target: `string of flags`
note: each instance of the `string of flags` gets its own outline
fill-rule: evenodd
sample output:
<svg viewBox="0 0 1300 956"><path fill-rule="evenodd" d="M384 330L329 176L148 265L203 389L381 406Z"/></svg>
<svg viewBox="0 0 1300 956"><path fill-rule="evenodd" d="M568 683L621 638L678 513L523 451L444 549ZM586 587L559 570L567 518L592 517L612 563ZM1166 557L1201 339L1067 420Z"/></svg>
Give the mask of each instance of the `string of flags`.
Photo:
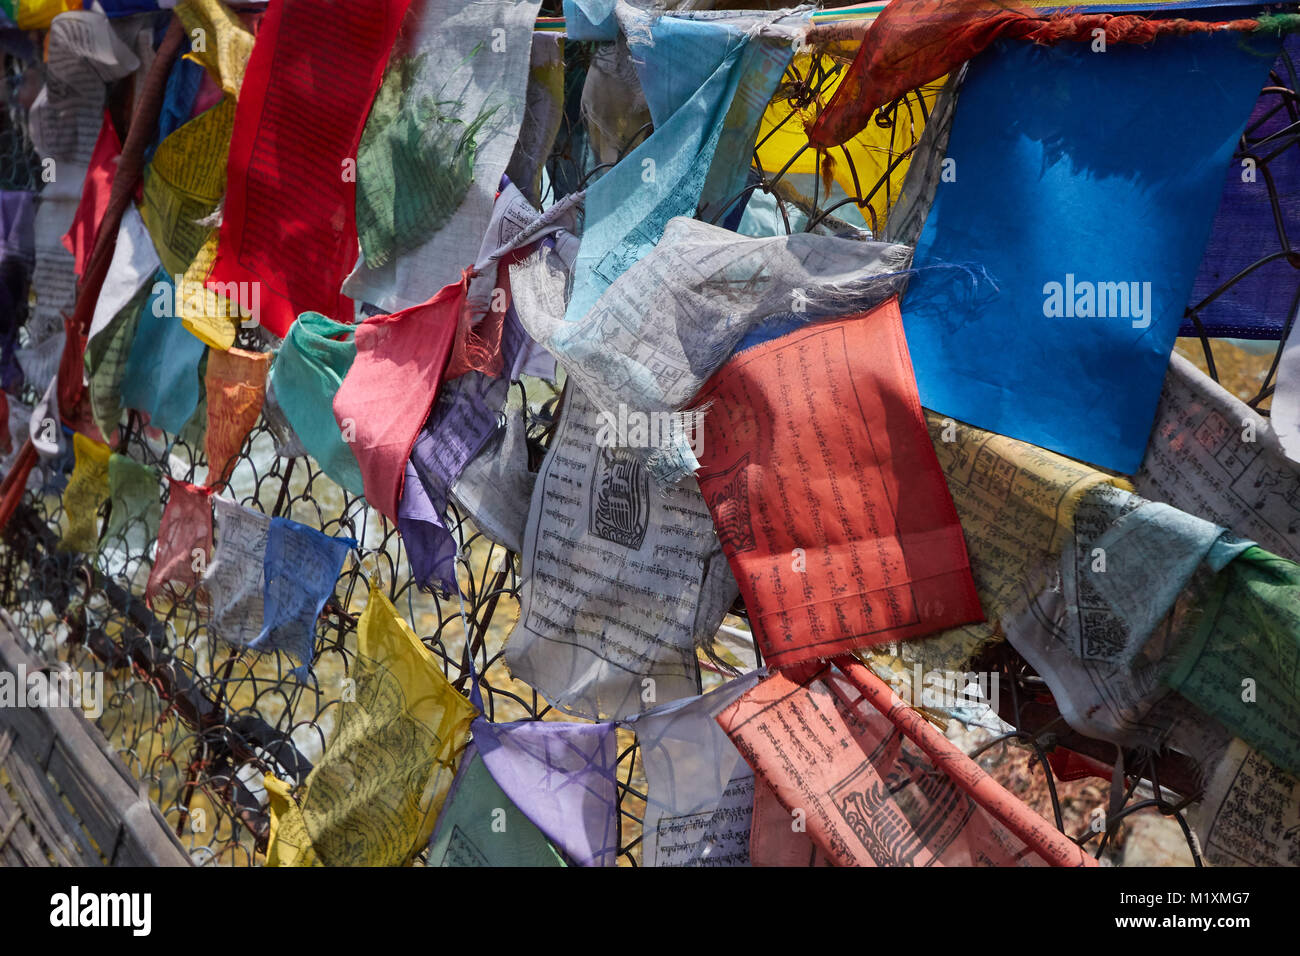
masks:
<svg viewBox="0 0 1300 956"><path fill-rule="evenodd" d="M308 773L268 761L258 796L271 818L267 865L615 866L623 852L618 764L627 740L638 743L646 781L640 861L651 866L1094 866L1097 860L968 758L940 727L1006 711L976 664L1000 644L1031 665L1074 737L1051 761L1121 778L1096 753L1181 754L1197 768L1199 850L1212 864L1300 864L1300 413L1292 277L1287 235L1300 185L1275 91L1290 81L1300 13L1226 0L1006 8L982 1L893 0L832 10L735 11L629 0L269 0L0 0L0 32L12 93L3 131L19 147L0 187L0 525L32 494L60 501L60 548L100 563L122 549L148 564L130 583L155 610L193 600L209 637L245 654L284 654L298 682L312 679L321 617L364 545L335 524L294 521L237 492L250 435L265 424L279 458L303 458L398 532L413 583L447 598L460 594L452 508L519 561L519 611L502 652L511 676L544 697L559 720L495 720L474 672L457 687L376 575L356 621L356 653L322 754ZM1224 390L1173 348L1186 333L1282 342L1271 416ZM544 454L530 430L538 379L553 386ZM957 675L961 700L926 701L924 674ZM203 476L168 467L175 441L203 450ZM748 631L723 623L742 607Z"/></svg>

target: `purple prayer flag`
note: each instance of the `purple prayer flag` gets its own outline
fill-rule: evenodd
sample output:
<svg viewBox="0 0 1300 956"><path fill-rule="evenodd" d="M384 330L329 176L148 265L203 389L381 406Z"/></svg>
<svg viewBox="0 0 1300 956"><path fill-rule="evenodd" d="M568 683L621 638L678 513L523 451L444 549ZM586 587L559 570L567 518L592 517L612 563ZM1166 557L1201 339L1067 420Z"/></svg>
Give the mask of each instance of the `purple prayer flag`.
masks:
<svg viewBox="0 0 1300 956"><path fill-rule="evenodd" d="M458 548L444 520L451 486L498 428L498 413L505 403L510 381L504 377L493 379L478 372L471 372L444 385L429 420L417 437L407 466L397 524L410 554L413 573L420 588L440 588L445 594L457 591L454 557Z"/></svg>
<svg viewBox="0 0 1300 956"><path fill-rule="evenodd" d="M1281 227L1292 244L1300 237L1300 152L1288 145L1284 132L1292 123L1285 96L1274 92L1260 95L1246 128L1246 136L1252 143L1283 133L1277 140L1263 143L1256 148L1261 160L1276 152L1276 156L1256 165L1234 160L1229 166L1213 227L1187 307L1195 308L1228 281L1272 253L1277 257L1240 279L1200 309L1198 314L1207 335L1270 340L1280 339L1300 285L1297 270L1282 254ZM1300 37L1293 33L1285 39L1284 50L1273 69L1286 83L1290 77L1287 65L1300 56ZM1196 336L1199 332L1189 316L1178 331L1181 336ZM1270 180L1279 202L1276 217L1270 196Z"/></svg>
<svg viewBox="0 0 1300 956"><path fill-rule="evenodd" d="M440 508L435 506L412 461L408 460L398 514L398 530L406 547L413 576L418 586L426 589L437 588L444 594L452 594L457 588L454 559L457 552L457 546L440 513L445 507L445 497Z"/></svg>
<svg viewBox="0 0 1300 956"><path fill-rule="evenodd" d="M492 777L517 808L575 863L584 866L615 866L618 850L615 724L530 721L495 724L481 717L472 724L473 739Z"/></svg>
<svg viewBox="0 0 1300 956"><path fill-rule="evenodd" d="M556 360L526 334L512 307L507 311L502 332L503 374L495 379L474 370L443 385L429 418L416 439L406 470L398 516L398 528L407 548L417 586L450 594L458 589L454 559L458 549L444 518L452 487L468 465L500 428L500 413L505 404L511 382L523 374L554 376Z"/></svg>

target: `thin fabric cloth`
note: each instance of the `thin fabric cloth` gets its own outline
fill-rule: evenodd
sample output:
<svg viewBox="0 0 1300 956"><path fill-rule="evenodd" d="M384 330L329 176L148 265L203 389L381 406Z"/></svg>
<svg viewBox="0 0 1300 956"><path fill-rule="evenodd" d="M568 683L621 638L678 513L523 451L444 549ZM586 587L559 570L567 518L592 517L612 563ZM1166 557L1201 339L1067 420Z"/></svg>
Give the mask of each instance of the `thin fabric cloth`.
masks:
<svg viewBox="0 0 1300 956"><path fill-rule="evenodd" d="M160 269L154 276L149 296L141 311L122 376L121 399L122 406L144 412L152 426L170 434L179 434L194 414L200 403L203 380L199 368L208 348L177 321L171 310L176 291L172 280Z"/></svg>
<svg viewBox="0 0 1300 956"><path fill-rule="evenodd" d="M159 525L157 550L145 593L146 601L151 608L161 595L177 601L196 586L213 553L212 489L200 487L168 476L168 500Z"/></svg>
<svg viewBox="0 0 1300 956"><path fill-rule="evenodd" d="M131 206L122 218L107 275L99 292L87 337L84 361L89 400L96 423L104 435L111 435L118 425L123 408L122 393L126 371L142 310L151 294L150 284L161 263L139 213Z"/></svg>
<svg viewBox="0 0 1300 956"><path fill-rule="evenodd" d="M1186 735L1196 730L1161 700L1169 694L1160 677L1169 670L1180 639L1170 635L1164 621L1203 563L1210 572L1218 572L1252 546L1210 522L1104 484L1091 491L1076 511L1072 539L1066 543L1056 574L1029 605L1003 617L1003 628L1010 642L1050 684L1062 717L1079 733L1125 745L1156 750L1174 744L1185 750L1199 750Z"/></svg>
<svg viewBox="0 0 1300 956"><path fill-rule="evenodd" d="M278 406L305 449L331 479L355 495L365 495L364 481L355 455L334 417L332 403L356 356L355 327L337 322L313 311L299 317L290 329L274 360L269 378Z"/></svg>
<svg viewBox="0 0 1300 956"><path fill-rule="evenodd" d="M1222 570L1197 606L1198 614L1190 620L1185 641L1174 656L1174 666L1161 676L1164 683L1241 739L1248 742L1280 769L1300 776L1300 674L1297 670L1300 652L1300 565L1256 547L1246 549Z"/></svg>
<svg viewBox="0 0 1300 956"><path fill-rule="evenodd" d="M104 537L111 545L123 546L133 553L144 553L157 538L162 514L160 495L160 477L158 469L113 452L109 460L108 475L110 498L110 514Z"/></svg>
<svg viewBox="0 0 1300 956"><path fill-rule="evenodd" d="M490 540L515 553L522 553L525 528L537 472L530 471L526 421L521 403L506 407L504 424L496 430L480 453L469 462L450 491L459 508L469 516L475 528Z"/></svg>
<svg viewBox="0 0 1300 956"><path fill-rule="evenodd" d="M567 857L579 866L615 866L618 850L617 749L614 724L530 721L496 724L481 717L473 722L473 741L493 779L516 807Z"/></svg>
<svg viewBox="0 0 1300 956"><path fill-rule="evenodd" d="M246 440L261 415L271 354L232 349L227 352L209 350L204 385L207 407L205 450L208 463L207 486L218 490L227 483Z"/></svg>
<svg viewBox="0 0 1300 956"><path fill-rule="evenodd" d="M789 832L793 810L803 810L808 835L819 851L840 866L1095 866L1090 856L999 785L860 664L846 660L847 673L829 669L800 682L782 673L771 675L721 713L717 718L762 782L770 788L787 812L776 824Z"/></svg>
<svg viewBox="0 0 1300 956"><path fill-rule="evenodd" d="M225 283L261 283L262 325L283 338L299 314L310 309L337 316L351 315L352 306L340 289L356 247L355 176L344 175L341 157L355 157L363 128L409 0L355 0L343 6L324 0L288 0L270 6L261 22L240 91L228 159L228 184L217 254L208 281L210 286Z"/></svg>
<svg viewBox="0 0 1300 956"><path fill-rule="evenodd" d="M326 602L333 593L349 551L358 544L353 539L333 537L289 519L274 517L270 523L266 542L264 576L263 619L260 634L248 645L251 649L266 652L282 650L304 670L311 660L317 621Z"/></svg>
<svg viewBox="0 0 1300 956"><path fill-rule="evenodd" d="M679 69L690 36L705 31L715 34L718 57L711 60L712 71L698 78L701 83L669 117L588 189L583 238L578 254L566 317L570 321L582 320L601 294L633 264L658 247L670 218L696 214L732 104L749 61L745 52L755 41L753 33L721 21L690 23L667 20L655 24L668 33L645 43L641 51L650 70L657 65ZM665 96L665 108L673 100ZM633 32L643 34L644 25Z"/></svg>
<svg viewBox="0 0 1300 956"><path fill-rule="evenodd" d="M755 788L754 773L715 719L766 675L757 671L731 681L705 695L675 701L631 718L648 786L643 824L642 865L650 867L725 867L750 865L751 823Z"/></svg>
<svg viewBox="0 0 1300 956"><path fill-rule="evenodd" d="M458 280L480 238L488 231L496 190L517 141L525 108L533 28L540 0L485 0L467 5L458 0L413 0L397 45L392 51L381 94L366 123L358 163L357 218L362 254L342 291L392 313L428 301L439 289Z"/></svg>
<svg viewBox="0 0 1300 956"><path fill-rule="evenodd" d="M915 253L916 276L901 304L922 405L944 415L1125 474L1137 470L1147 445L1164 375L1210 229L1227 165L1280 43L1261 34L1246 48L1235 33L1219 33L1145 47L1119 45L1100 56L1079 43L1046 48L1012 42L989 51L972 63L956 109L946 157L956 163L956 181L940 183ZM983 271L995 288L953 282L954 265ZM1079 427L1080 409L1089 409L1088 428Z"/></svg>
<svg viewBox="0 0 1300 956"><path fill-rule="evenodd" d="M708 509L692 477L666 489L655 488L646 468L631 451L594 440L602 428L598 411L572 381L565 395L565 408L537 480L524 537L520 617L505 646L510 673L538 689L552 704L569 713L591 719L622 718L646 709L648 704L690 696L696 692L696 646L712 638L736 595Z"/></svg>
<svg viewBox="0 0 1300 956"><path fill-rule="evenodd" d="M1221 199L1187 307L1196 310L1199 326L1188 317L1178 332L1183 336L1207 335L1271 340L1280 338L1287 324L1287 313L1276 304L1290 299L1296 288L1295 269L1283 256L1257 266L1266 253L1282 252L1286 238L1300 234L1300 151L1292 149L1266 149L1271 137L1281 136L1290 123L1286 111L1277 109L1282 99L1277 92L1262 92L1247 123L1249 139L1270 157L1265 164L1253 160L1230 163L1224 176ZM1284 50L1272 67L1277 76L1287 77L1289 66L1300 58L1300 36L1293 33L1284 38ZM1275 189L1278 201L1279 221L1272 200ZM1236 278L1225 290L1221 287Z"/></svg>
<svg viewBox="0 0 1300 956"><path fill-rule="evenodd" d="M86 268L99 227L107 210L113 177L122 151L122 146L110 114L106 111L99 136L91 154L89 167L83 180L81 197L71 227L62 240L64 246L74 256L74 271L78 277L84 277Z"/></svg>
<svg viewBox="0 0 1300 956"><path fill-rule="evenodd" d="M617 419L621 407L646 414L686 409L710 375L736 350L809 322L872 307L901 291L908 275L910 247L802 234L749 240L724 229L678 217L666 225L662 240L611 284L590 309L573 321L562 321L565 271L557 253L542 250L537 258L511 269L511 286L525 329L554 355L602 413ZM660 443L647 456L658 480L669 483L694 469L687 450Z"/></svg>
<svg viewBox="0 0 1300 956"><path fill-rule="evenodd" d="M421 587L440 587L448 594L456 590L454 558L459 548L444 518L452 486L495 432L499 412L506 398L510 382L503 377L493 379L474 371L445 385L429 420L416 439L407 465L408 475L397 523L408 546L414 578ZM409 483L413 474L415 485Z"/></svg>
<svg viewBox="0 0 1300 956"><path fill-rule="evenodd" d="M418 434L428 418L443 377L465 301L467 280L445 287L425 304L389 315L372 316L355 327L356 355L333 400L334 416L342 433L355 436L350 445L360 465L367 502L396 523L407 463Z"/></svg>

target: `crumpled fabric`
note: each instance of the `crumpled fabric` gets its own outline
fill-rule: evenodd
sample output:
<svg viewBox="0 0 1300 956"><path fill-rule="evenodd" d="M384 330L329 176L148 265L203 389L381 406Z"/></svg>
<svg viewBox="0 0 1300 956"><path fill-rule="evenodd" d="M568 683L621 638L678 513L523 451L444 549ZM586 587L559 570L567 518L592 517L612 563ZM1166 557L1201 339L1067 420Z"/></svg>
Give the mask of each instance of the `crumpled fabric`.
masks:
<svg viewBox="0 0 1300 956"><path fill-rule="evenodd" d="M260 634L263 623L265 555L271 520L269 516L225 498L214 497L217 547L200 581L209 596L210 612L208 631L224 641L238 647L246 647Z"/></svg>
<svg viewBox="0 0 1300 956"><path fill-rule="evenodd" d="M467 281L445 287L426 304L389 315L372 316L355 327L356 356L333 399L334 416L342 433L355 435L351 445L362 474L367 501L391 521L397 520L406 466L417 437L433 407L458 330L458 319L464 311Z"/></svg>
<svg viewBox="0 0 1300 956"><path fill-rule="evenodd" d="M823 150L842 144L866 127L873 114L881 107L938 78L973 58L999 38L1012 38L1042 45L1053 45L1066 41L1092 41L1094 29L1103 29L1107 43L1149 44L1159 36L1221 31L1255 31L1259 21L1244 19L1221 23L1181 19L1151 19L1137 15L1085 14L1059 13L1046 18L1007 8L994 0L892 0L874 21L861 24L863 37L854 60L834 96L809 131L809 143ZM829 36L844 33L843 25L810 29L807 40L813 47Z"/></svg>
<svg viewBox="0 0 1300 956"><path fill-rule="evenodd" d="M122 144L113 123L110 113L106 110L103 115L103 123L91 155L89 167L83 180L81 197L70 229L62 239L63 246L74 256L74 272L79 277L83 278L99 226L107 210L112 181L122 150Z"/></svg>
<svg viewBox="0 0 1300 956"><path fill-rule="evenodd" d="M149 297L140 312L121 381L121 403L126 407L146 413L152 426L170 434L179 434L199 406L202 385L200 366L207 349L204 343L188 332L179 319L170 313L175 290L172 281L159 269Z"/></svg>
<svg viewBox="0 0 1300 956"><path fill-rule="evenodd" d="M49 462L62 457L67 450L58 408L57 381L52 380L46 390L44 395L32 409L28 430L29 436L36 451L43 461Z"/></svg>
<svg viewBox="0 0 1300 956"><path fill-rule="evenodd" d="M356 457L341 431L333 412L333 400L356 357L355 328L313 312L305 312L291 326L272 366L269 379L281 411L308 453L331 479L355 495L364 495L364 481Z"/></svg>
<svg viewBox="0 0 1300 956"><path fill-rule="evenodd" d="M265 866L270 867L321 867L325 865L316 852L302 812L293 797L291 784L267 772L262 780L267 793L267 805L269 813L269 833Z"/></svg>
<svg viewBox="0 0 1300 956"><path fill-rule="evenodd" d="M766 238L738 237L730 231L679 216L668 224L661 242L612 285L580 323L535 323L524 316L546 315L546 309L521 310L520 317L531 335L550 349L603 410L615 410L620 399L641 410L682 409L734 351L783 334L799 324L868 309L896 294L907 280L912 250L906 246L803 234ZM636 333L649 339L676 373L669 381L634 344ZM512 290L517 301L536 293L532 286L521 290L518 269L512 271ZM708 263L704 274L697 263Z"/></svg>
<svg viewBox="0 0 1300 956"><path fill-rule="evenodd" d="M302 674L311 660L317 620L327 600L331 596L349 551L358 545L353 539L333 537L289 519L277 517L271 519L264 558L263 621L259 636L249 644L251 649L266 652L281 650L300 665L296 670Z"/></svg>
<svg viewBox="0 0 1300 956"><path fill-rule="evenodd" d="M146 603L152 608L158 597L163 596L174 602L180 600L199 583L202 572L207 568L213 547L212 489L202 487L168 476L168 500L161 519L154 562L145 591Z"/></svg>
<svg viewBox="0 0 1300 956"><path fill-rule="evenodd" d="M268 381L263 408L263 417L275 443L275 453L277 457L294 458L307 456L307 452L294 432L276 398L272 384Z"/></svg>
<svg viewBox="0 0 1300 956"><path fill-rule="evenodd" d="M620 409L653 414L684 409L708 379L737 349L753 345L814 320L867 310L900 291L909 274L911 247L803 234L765 238L743 238L726 229L679 217L668 223L661 241L612 284L580 321L562 321L565 271L559 254L543 248L535 258L511 269L511 285L519 316L528 333L550 350L602 413L618 421ZM670 483L686 473L677 467L659 480Z"/></svg>
<svg viewBox="0 0 1300 956"><path fill-rule="evenodd" d="M108 466L108 481L110 493L110 513L104 536L106 542L115 544L120 541L131 553L143 552L156 540L163 510L160 498L160 475L156 468L116 453L111 453Z"/></svg>
<svg viewBox="0 0 1300 956"><path fill-rule="evenodd" d="M430 89L415 82L430 54L426 52L393 56L366 121L357 152L357 232L365 267L376 269L413 250L445 225L461 204L473 180L477 139L496 110L488 108L466 121L455 115L456 100L442 101Z"/></svg>
<svg viewBox="0 0 1300 956"><path fill-rule="evenodd" d="M749 36L718 24L710 27L725 34L729 42L725 56L695 94L664 123L620 160L588 189L583 239L575 266L573 285L567 307L568 320L580 321L604 291L632 265L656 247L670 218L694 214L718 144L725 117L738 86Z"/></svg>
<svg viewBox="0 0 1300 956"><path fill-rule="evenodd" d="M408 460L405 466L405 476L397 523L398 530L407 553L413 579L418 587L429 590L437 590L446 596L458 591L455 560L459 548L443 516L446 501L435 502L422 480L413 461Z"/></svg>
<svg viewBox="0 0 1300 956"><path fill-rule="evenodd" d="M510 383L503 378L493 379L476 372L446 384L425 428L419 434L411 451L410 463L423 489L403 504L409 508L407 520L414 520L416 504L424 500L423 510L432 509L438 520L426 525L425 533L409 542L417 582L423 587L432 587L439 583L449 592L455 590L455 568L450 562L456 551L456 545L443 519L452 486L495 431L498 411L504 404Z"/></svg>
<svg viewBox="0 0 1300 956"><path fill-rule="evenodd" d="M660 16L656 9L633 11L626 2L618 9L618 18L629 45L655 128L665 127L698 89L703 89L715 69L729 56L737 32L748 38L736 68L739 77L735 91L721 119L714 156L699 192L696 218L715 223L729 210L739 216L751 192L737 199L750 176L750 157L756 144L764 110L777 92L808 23L809 10L772 12L739 10L702 13L689 9L696 4L676 3L680 9L671 16ZM727 161L732 157L744 157L744 161Z"/></svg>
<svg viewBox="0 0 1300 956"><path fill-rule="evenodd" d="M473 741L494 780L521 812L558 848L579 866L615 866L618 850L616 767L617 763L616 726L612 723L585 724L543 721L525 721L495 724L481 717L472 722Z"/></svg>
<svg viewBox="0 0 1300 956"><path fill-rule="evenodd" d="M698 693L696 648L711 641L738 592L706 503L693 477L672 488L657 489L639 460L626 449L602 445L596 436L601 427L597 411L579 388L571 384L564 395L564 408L538 477L525 531L519 618L506 643L506 661L513 676L535 687L551 704L572 715L592 719L619 719L644 710L656 701L677 699Z"/></svg>
<svg viewBox="0 0 1300 956"><path fill-rule="evenodd" d="M118 424L123 410L122 390L127 364L143 308L151 293L150 283L161 264L140 216L132 206L122 217L108 272L99 293L87 335L83 358L87 397L96 425L105 436L111 436Z"/></svg>
<svg viewBox="0 0 1300 956"><path fill-rule="evenodd" d="M227 352L209 350L204 384L207 403L207 422L205 449L208 465L206 484L214 489L223 487L229 479L245 441L261 414L271 353L232 349Z"/></svg>
<svg viewBox="0 0 1300 956"><path fill-rule="evenodd" d="M425 234L415 247L378 268L370 268L363 257L344 284L343 291L355 300L372 303L391 313L420 303L458 279L490 221L496 190L516 145L524 113L533 28L540 0L483 0L469 5L457 0L420 0L413 2L402 33L390 57L390 72L409 63L413 67L402 80L408 102L431 98L441 121L433 128L408 130L426 140L416 146L435 151L384 165L382 161L365 167L358 161L358 232L369 214L360 201L364 192L373 197L369 212L389 212L400 220L413 212ZM372 111L365 130L390 118L391 110ZM457 155L449 153L465 130L478 129ZM408 175L431 160L435 161L432 178ZM373 184L365 182L371 173L379 177ZM362 240L366 256L373 250ZM429 231L434 220L443 224Z"/></svg>
<svg viewBox="0 0 1300 956"><path fill-rule="evenodd" d="M1066 543L1059 562L1059 577L1049 572L1047 584L1022 608L1003 614L1002 628L1011 644L1049 684L1064 721L1078 733L1128 746L1157 750L1174 743L1186 752L1197 750L1190 735L1198 732L1196 716L1171 706L1160 676L1170 670L1177 628L1172 632L1163 623L1202 564L1216 574L1252 546L1213 523L1103 483L1088 492L1075 511L1074 534Z"/></svg>
<svg viewBox="0 0 1300 956"><path fill-rule="evenodd" d="M612 42L598 44L594 49L583 84L580 103L582 125L587 135L593 160L600 164L617 162L620 154L642 128L653 121L625 39L616 30Z"/></svg>
<svg viewBox="0 0 1300 956"><path fill-rule="evenodd" d="M1162 682L1288 773L1300 774L1300 673L1300 564L1252 546L1230 561L1207 587L1193 614L1188 616L1169 670L1161 675ZM1245 693L1247 677L1252 694Z"/></svg>
<svg viewBox="0 0 1300 956"><path fill-rule="evenodd" d="M98 513L100 507L110 494L108 469L111 452L108 446L77 432L73 437L75 466L63 495L62 502L67 524L59 546L63 550L92 554L97 551L99 538Z"/></svg>
<svg viewBox="0 0 1300 956"><path fill-rule="evenodd" d="M551 155L563 118L564 84L563 36L534 31L530 54L529 76L523 121L506 173L529 199L539 203L543 194L543 176L547 158Z"/></svg>

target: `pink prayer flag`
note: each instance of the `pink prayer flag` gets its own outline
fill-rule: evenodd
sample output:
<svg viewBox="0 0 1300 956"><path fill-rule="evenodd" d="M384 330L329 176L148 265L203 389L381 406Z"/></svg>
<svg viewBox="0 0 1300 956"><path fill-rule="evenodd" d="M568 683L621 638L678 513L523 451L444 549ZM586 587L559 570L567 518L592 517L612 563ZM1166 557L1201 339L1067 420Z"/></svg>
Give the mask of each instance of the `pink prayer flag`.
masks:
<svg viewBox="0 0 1300 956"><path fill-rule="evenodd" d="M213 546L213 524L210 500L213 491L169 477L169 498L161 520L155 561L146 587L146 602L151 608L160 593L176 600L197 584L207 566Z"/></svg>
<svg viewBox="0 0 1300 956"><path fill-rule="evenodd" d="M465 302L467 279L442 288L429 302L393 314L370 317L355 328L356 357L334 397L333 408L344 440L348 442L359 464L368 502L395 523L407 462L418 434L430 413L443 376Z"/></svg>

